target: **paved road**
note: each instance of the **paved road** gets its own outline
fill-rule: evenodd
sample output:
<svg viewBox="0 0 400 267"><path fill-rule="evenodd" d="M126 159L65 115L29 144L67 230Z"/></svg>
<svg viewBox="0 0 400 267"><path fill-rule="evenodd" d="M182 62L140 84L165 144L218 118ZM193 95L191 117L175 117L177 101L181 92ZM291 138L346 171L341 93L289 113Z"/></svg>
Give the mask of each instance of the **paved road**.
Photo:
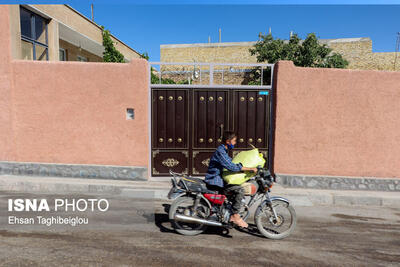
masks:
<svg viewBox="0 0 400 267"><path fill-rule="evenodd" d="M6 211L8 198L46 198L50 204L56 198L67 198L65 195L18 194L9 192L0 192L0 266L160 266L280 266L284 265L313 266L400 266L400 209L393 208L320 206L306 207L296 207L298 217L298 225L293 235L282 241L269 240L256 235L232 229L229 234L224 234L218 229L210 229L204 234L193 237L186 237L173 232L168 221L163 202L149 199L130 199L114 197L106 197L110 205L107 212L57 212L49 215L73 216L86 216L90 224L81 226L8 225L8 216L15 215L24 216L28 213ZM68 195L68 198L94 198L88 195ZM30 213L29 214L48 216L49 213ZM105 198L99 194L96 198Z"/></svg>

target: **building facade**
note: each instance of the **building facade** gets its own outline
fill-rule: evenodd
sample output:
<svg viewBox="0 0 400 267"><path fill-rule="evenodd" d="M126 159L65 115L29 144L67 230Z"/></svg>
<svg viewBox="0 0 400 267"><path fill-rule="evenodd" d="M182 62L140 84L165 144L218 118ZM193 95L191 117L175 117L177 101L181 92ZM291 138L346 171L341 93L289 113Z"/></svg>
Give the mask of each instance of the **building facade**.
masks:
<svg viewBox="0 0 400 267"><path fill-rule="evenodd" d="M102 62L104 48L102 44L103 40L101 27L93 21L89 19L68 5L9 5L10 19L10 29L12 38L11 42L12 55L13 59L17 59L51 61L69 61ZM115 47L124 55L126 62L136 58L140 58L140 54L136 51L115 37L111 36Z"/></svg>
<svg viewBox="0 0 400 267"><path fill-rule="evenodd" d="M207 43L185 44L165 44L160 46L160 62L206 62L229 63L257 63L256 56L251 56L249 50L257 42L222 42L220 43ZM398 51L396 60L396 52L372 52L372 39L368 38L352 38L330 39L320 39L321 43L325 44L336 52L340 53L345 59L349 61L348 69L380 70L400 71L400 54Z"/></svg>

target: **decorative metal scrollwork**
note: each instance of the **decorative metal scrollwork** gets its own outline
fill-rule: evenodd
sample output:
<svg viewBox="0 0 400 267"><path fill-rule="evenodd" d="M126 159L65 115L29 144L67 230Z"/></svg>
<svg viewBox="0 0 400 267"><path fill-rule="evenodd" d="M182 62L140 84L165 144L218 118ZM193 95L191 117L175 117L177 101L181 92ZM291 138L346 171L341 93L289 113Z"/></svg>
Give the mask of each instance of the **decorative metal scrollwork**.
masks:
<svg viewBox="0 0 400 267"><path fill-rule="evenodd" d="M177 160L173 158L168 158L162 161L162 165L163 165L167 167L172 167L177 166L180 162Z"/></svg>
<svg viewBox="0 0 400 267"><path fill-rule="evenodd" d="M157 174L155 175L160 174L153 166L153 174Z"/></svg>
<svg viewBox="0 0 400 267"><path fill-rule="evenodd" d="M209 158L207 159L206 159L201 162L204 166L208 167L209 166L210 158Z"/></svg>

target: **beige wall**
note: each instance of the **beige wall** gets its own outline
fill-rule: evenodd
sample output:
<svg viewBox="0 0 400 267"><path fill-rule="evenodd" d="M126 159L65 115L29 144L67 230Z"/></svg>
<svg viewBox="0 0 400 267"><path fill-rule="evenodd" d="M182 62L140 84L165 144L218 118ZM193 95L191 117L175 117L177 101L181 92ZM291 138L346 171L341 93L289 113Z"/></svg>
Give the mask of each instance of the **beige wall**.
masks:
<svg viewBox="0 0 400 267"><path fill-rule="evenodd" d="M78 14L72 9L64 5L33 5L34 7L47 14L51 17L77 31L95 41L98 43L102 44L103 40L101 31L100 27L94 24L88 19ZM129 47L113 36L111 36L114 42L115 47L129 60L136 58L140 58L140 55L135 51Z"/></svg>
<svg viewBox="0 0 400 267"><path fill-rule="evenodd" d="M8 9L9 11L9 23L6 24L9 25L9 32L11 32L11 46L12 58L16 59L20 59L22 58L21 51L21 40L20 19L20 9L19 5L9 5L8 7L4 6L3 5L3 9Z"/></svg>
<svg viewBox="0 0 400 267"><path fill-rule="evenodd" d="M295 67L291 61L282 61L277 64L277 78L276 82L277 102L275 144L275 173L287 174L326 175L345 176L388 177L400 177L400 76L400 72L306 68Z"/></svg>
<svg viewBox="0 0 400 267"><path fill-rule="evenodd" d="M78 55L81 56L85 57L87 58L89 62L101 62L102 60L102 58L87 51L79 48L69 43L62 40L60 40L59 43L59 47L65 49L66 51L67 57L67 61L78 61L77 59Z"/></svg>
<svg viewBox="0 0 400 267"><path fill-rule="evenodd" d="M372 52L372 40L369 39L358 42L331 42L330 47L335 51L343 55L350 63L348 67L350 69L378 70L393 70L400 71L400 62L397 62L396 66L394 66L394 62L396 54L395 52ZM398 59L400 58L400 53L397 53Z"/></svg>
<svg viewBox="0 0 400 267"><path fill-rule="evenodd" d="M254 44L254 42L245 42L241 43L221 43L182 45L161 45L160 50L160 62L205 62L228 63L257 63L256 57L250 55L249 50ZM335 51L343 55L349 62L348 69L365 69L388 70L394 70L394 64L395 52L376 53L372 51L372 41L368 38L355 38L354 41L343 39L321 40ZM396 70L400 70L400 52L399 52L396 66Z"/></svg>
<svg viewBox="0 0 400 267"><path fill-rule="evenodd" d="M101 28L97 25L92 23L89 19L77 13L72 9L65 5L32 5L33 8L52 18L48 26L49 50L49 61L59 61L59 23L62 23L97 43L101 45L103 41ZM9 5L10 19L10 26L12 34L12 50L13 58L17 59L21 59L21 39L20 22L19 5ZM115 47L123 54L125 58L129 60L137 58L140 58L140 54L113 36L111 36L114 42ZM98 61L103 61L97 56L92 58Z"/></svg>
<svg viewBox="0 0 400 267"><path fill-rule="evenodd" d="M250 46L246 45L242 46L219 46L216 44L204 47L200 47L192 46L194 47L170 48L161 48L160 59L161 62L194 62L194 60L197 62L206 62L229 63L257 63L255 56L251 56L248 50Z"/></svg>
<svg viewBox="0 0 400 267"><path fill-rule="evenodd" d="M124 64L118 63L49 62L11 60L11 41L9 13L9 7L0 5L0 50L4 52L0 54L0 161L37 162L76 164L92 164L148 167L149 144L148 137L149 116L148 111L148 62L142 59L136 59ZM135 120L126 120L126 108L135 108Z"/></svg>

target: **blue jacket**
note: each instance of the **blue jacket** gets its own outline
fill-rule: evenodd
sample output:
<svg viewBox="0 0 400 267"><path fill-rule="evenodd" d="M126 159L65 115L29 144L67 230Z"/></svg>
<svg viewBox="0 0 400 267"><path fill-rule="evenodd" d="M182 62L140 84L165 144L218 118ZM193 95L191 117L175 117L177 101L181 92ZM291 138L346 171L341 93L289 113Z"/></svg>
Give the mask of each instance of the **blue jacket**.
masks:
<svg viewBox="0 0 400 267"><path fill-rule="evenodd" d="M205 177L205 182L211 185L219 186L220 187L224 187L224 182L221 176L223 168L225 168L230 171L237 172L241 171L242 167L243 167L241 163L237 164L233 163L231 158L229 157L228 152L224 145L223 144L219 145L210 160L209 165L207 173Z"/></svg>

